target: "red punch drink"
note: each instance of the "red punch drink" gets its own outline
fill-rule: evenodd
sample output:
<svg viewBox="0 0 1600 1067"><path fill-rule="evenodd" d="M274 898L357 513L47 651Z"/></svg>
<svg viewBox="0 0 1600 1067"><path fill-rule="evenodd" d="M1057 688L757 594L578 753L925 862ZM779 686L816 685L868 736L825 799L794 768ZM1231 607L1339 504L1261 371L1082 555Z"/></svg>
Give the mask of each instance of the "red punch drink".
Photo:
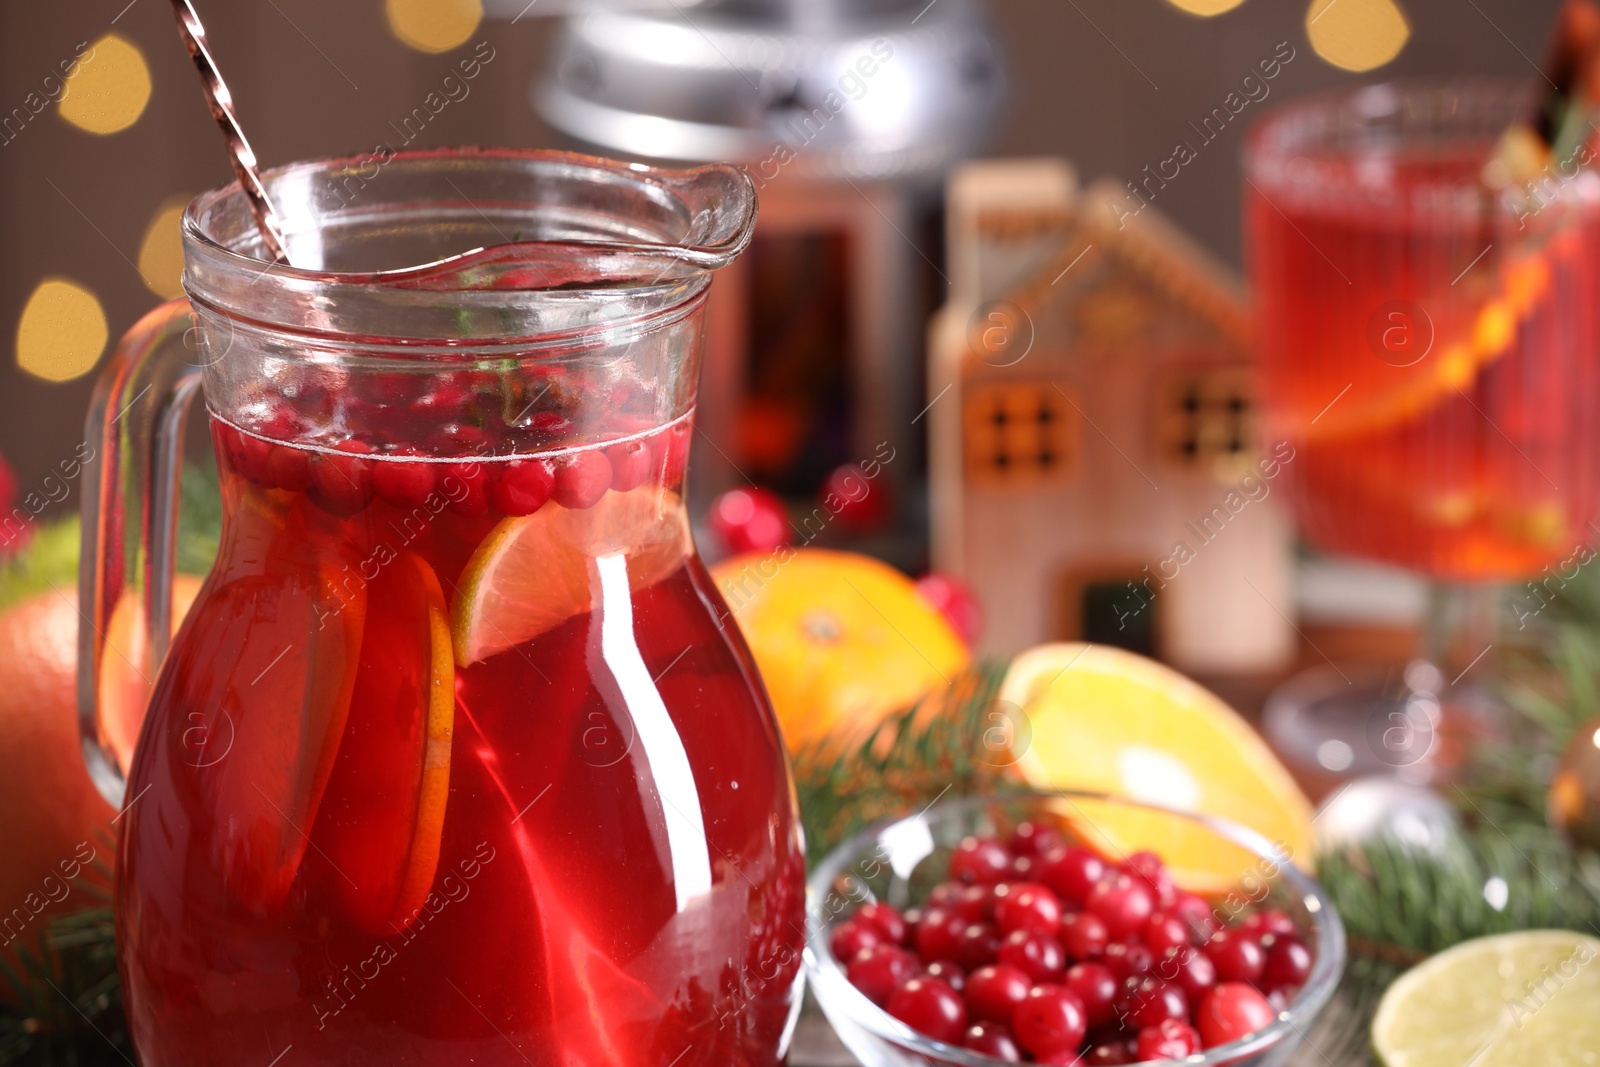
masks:
<svg viewBox="0 0 1600 1067"><path fill-rule="evenodd" d="M123 874L123 894L147 903L122 917L135 1031L161 1029L174 1063L224 1062L238 1053L237 1035L254 1031L329 1063L495 1063L523 1057L534 1063L771 1064L789 1014L802 930L801 861L780 744L747 655L689 541L680 493L687 419L615 444L497 462L424 462L277 442L213 420L229 520L220 555L163 675L130 782L145 793L125 816L136 848Z"/></svg>
<svg viewBox="0 0 1600 1067"><path fill-rule="evenodd" d="M1522 97L1489 84L1449 90L1376 88L1289 106L1261 125L1252 139L1246 212L1270 433L1293 444L1296 457L1286 466L1299 527L1318 546L1400 564L1450 580L1511 579L1536 573L1593 539L1600 498L1600 309L1600 184L1577 158L1559 162L1532 195L1520 188L1499 199L1482 189L1478 177L1500 134L1521 113Z"/></svg>
<svg viewBox="0 0 1600 1067"><path fill-rule="evenodd" d="M207 194L189 212L189 284L200 327L204 394L221 480L224 520L218 559L156 674L126 784L117 890L119 950L131 1031L144 1067L234 1063L455 1067L518 1064L632 1067L772 1067L782 1062L799 1005L805 860L782 741L747 649L693 547L683 501L708 275L743 248L754 213L747 180L727 167L665 173L552 153L428 152L393 160L361 211L315 202L318 270L272 267L230 250L253 232L236 190ZM143 397L188 396L196 373L173 369L191 334L186 308L155 312L124 343L92 412L113 471L149 471L149 498L125 501L95 486L88 557L101 560L88 587L97 616L146 605L150 633L163 633L158 591L170 580L153 517L166 509L161 420ZM324 187L289 169L282 201Z"/></svg>

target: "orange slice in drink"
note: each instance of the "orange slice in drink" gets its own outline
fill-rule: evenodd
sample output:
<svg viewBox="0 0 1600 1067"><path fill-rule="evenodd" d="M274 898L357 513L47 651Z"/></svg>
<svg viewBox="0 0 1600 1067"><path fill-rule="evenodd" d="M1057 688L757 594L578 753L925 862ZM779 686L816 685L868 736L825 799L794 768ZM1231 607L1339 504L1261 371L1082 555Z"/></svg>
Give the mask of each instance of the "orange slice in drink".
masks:
<svg viewBox="0 0 1600 1067"><path fill-rule="evenodd" d="M186 639L177 646L161 676L170 690L163 702L175 715L171 758L186 764L211 813L211 861L236 899L255 914L270 914L283 903L298 872L343 732L354 685L366 606L365 588L348 580L357 561L346 551L323 545L315 558L284 551L281 541L253 573L236 575L208 590L193 607Z"/></svg>
<svg viewBox="0 0 1600 1067"><path fill-rule="evenodd" d="M1030 727L1027 746L1014 753L1022 776L1035 788L1115 794L1179 810L1220 816L1253 829L1296 864L1311 865L1311 808L1295 782L1251 727L1215 695L1162 664L1116 648L1084 644L1049 644L1030 650L1013 661L999 696L1022 710ZM1194 892L1225 893L1253 873L1260 878L1256 856L1182 817L1115 804L1074 799L1061 801L1061 813L1086 841L1115 859L1144 848L1162 855L1179 883Z"/></svg>
<svg viewBox="0 0 1600 1067"><path fill-rule="evenodd" d="M141 598L130 590L116 603L105 631L97 698L102 740L114 755L123 775L127 773L145 716L154 683L154 674L146 670L145 661L149 651L148 633ZM173 581L171 617L171 630L176 633L199 592L203 579L192 575L178 574Z"/></svg>
<svg viewBox="0 0 1600 1067"><path fill-rule="evenodd" d="M594 561L610 555L626 555L630 587L635 591L649 587L674 572L691 550L688 527L678 495L647 485L625 492L608 492L590 508L569 509L550 502L532 515L503 519L483 541L468 562L457 587L452 615L455 661L460 666L469 666L538 636L574 616L590 610L598 597Z"/></svg>
<svg viewBox="0 0 1600 1067"><path fill-rule="evenodd" d="M438 863L449 782L455 694L455 674L445 602L438 579L429 564L413 552L402 551L382 567L367 587L367 611L359 667L344 735L311 838L319 853L331 865L330 887L359 926L374 937L402 931L415 916L431 888Z"/></svg>

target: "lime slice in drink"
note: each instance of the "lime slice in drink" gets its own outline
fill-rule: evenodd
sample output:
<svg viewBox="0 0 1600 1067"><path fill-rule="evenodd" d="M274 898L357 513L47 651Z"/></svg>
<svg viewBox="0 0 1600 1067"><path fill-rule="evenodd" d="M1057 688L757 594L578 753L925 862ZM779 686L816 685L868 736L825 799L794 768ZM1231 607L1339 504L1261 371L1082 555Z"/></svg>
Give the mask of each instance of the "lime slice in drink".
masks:
<svg viewBox="0 0 1600 1067"><path fill-rule="evenodd" d="M489 533L468 562L456 590L452 613L452 628L456 663L464 668L531 639L592 607L597 597L594 560L618 554L626 556L630 587L637 592L672 574L691 550L688 526L677 495L648 484L626 492L609 491L589 509L567 509L551 501L532 515L504 519Z"/></svg>
<svg viewBox="0 0 1600 1067"><path fill-rule="evenodd" d="M1600 1061L1600 939L1570 931L1537 929L1471 940L1433 957L1401 976L1385 993L1371 1027L1374 1049L1386 1067L1576 1067Z"/></svg>

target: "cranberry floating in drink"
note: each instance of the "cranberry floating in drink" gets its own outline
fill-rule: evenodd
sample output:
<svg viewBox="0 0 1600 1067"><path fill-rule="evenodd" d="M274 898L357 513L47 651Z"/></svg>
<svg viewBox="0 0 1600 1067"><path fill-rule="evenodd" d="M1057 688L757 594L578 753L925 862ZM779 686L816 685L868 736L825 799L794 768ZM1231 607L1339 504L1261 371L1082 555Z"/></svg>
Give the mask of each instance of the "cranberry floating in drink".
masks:
<svg viewBox="0 0 1600 1067"><path fill-rule="evenodd" d="M177 437L184 402L203 395L220 471L225 517L218 559L181 632L137 667L156 683L132 766L103 750L91 676L86 706L98 780L125 807L117 891L119 947L132 1036L147 1067L234 1062L244 1042L306 1062L778 1065L800 986L804 862L782 746L746 649L692 546L682 498L707 284L746 244L755 207L748 180L729 168L661 172L559 153L463 150L399 155L376 178L347 161L301 164L267 174L292 264L267 265L248 206L236 186L201 196L184 220L189 306L175 302L148 316L123 343L97 391L89 429L105 455L88 482L85 611L96 624L129 599L165 634ZM899 917L868 912L838 943L880 953L859 975L887 1003L912 973ZM85 663L102 658L101 625L85 627Z"/></svg>

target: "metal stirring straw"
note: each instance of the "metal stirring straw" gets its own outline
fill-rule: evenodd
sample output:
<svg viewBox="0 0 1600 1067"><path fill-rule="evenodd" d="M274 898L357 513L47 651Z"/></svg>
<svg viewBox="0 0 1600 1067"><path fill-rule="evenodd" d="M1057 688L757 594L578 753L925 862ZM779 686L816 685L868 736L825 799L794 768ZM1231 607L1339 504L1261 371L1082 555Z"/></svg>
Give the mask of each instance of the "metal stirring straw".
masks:
<svg viewBox="0 0 1600 1067"><path fill-rule="evenodd" d="M216 64L207 47L205 30L190 0L171 0L183 42L200 75L203 89L211 113L224 135L233 169L243 189L267 251L274 261L288 262L282 225L259 174L257 159L236 116L230 91L221 77Z"/></svg>

